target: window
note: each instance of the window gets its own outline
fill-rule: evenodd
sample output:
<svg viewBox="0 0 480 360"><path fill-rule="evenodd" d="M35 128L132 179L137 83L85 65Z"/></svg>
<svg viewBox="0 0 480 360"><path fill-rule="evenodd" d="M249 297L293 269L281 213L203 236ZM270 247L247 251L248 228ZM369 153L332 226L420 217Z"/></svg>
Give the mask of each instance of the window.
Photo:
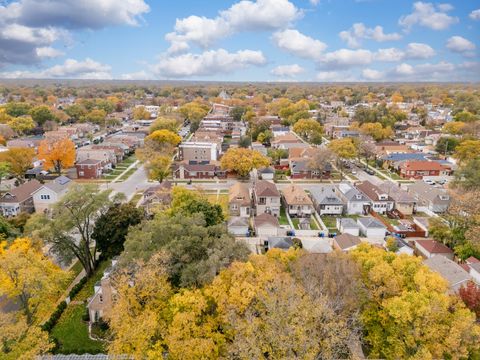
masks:
<svg viewBox="0 0 480 360"><path fill-rule="evenodd" d="M40 195L40 198L43 200L48 200L50 199L50 195L48 194L43 194L45 195Z"/></svg>
<svg viewBox="0 0 480 360"><path fill-rule="evenodd" d="M259 200L259 204L261 205L265 205L266 203L266 198L264 197L260 197Z"/></svg>

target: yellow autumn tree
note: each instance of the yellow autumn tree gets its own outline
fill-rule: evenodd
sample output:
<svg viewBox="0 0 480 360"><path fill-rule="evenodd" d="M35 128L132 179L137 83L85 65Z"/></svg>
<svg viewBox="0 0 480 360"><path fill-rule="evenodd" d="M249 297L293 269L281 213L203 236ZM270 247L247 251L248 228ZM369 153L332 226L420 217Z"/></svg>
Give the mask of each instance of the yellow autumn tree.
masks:
<svg viewBox="0 0 480 360"><path fill-rule="evenodd" d="M360 126L359 129L363 134L371 136L374 140L379 141L393 136L393 132L392 127L388 126L384 128L381 123L376 122L378 123L365 123Z"/></svg>
<svg viewBox="0 0 480 360"><path fill-rule="evenodd" d="M243 177L247 176L252 170L268 166L270 163L270 159L259 152L258 151L244 148L231 148L221 157L221 165L222 169L226 170L230 170L235 172L239 175Z"/></svg>
<svg viewBox="0 0 480 360"><path fill-rule="evenodd" d="M19 316L15 313L6 313L0 312L0 359L5 360L28 360L36 358L36 356L45 354L54 347L54 343L50 341L47 332L42 331L40 327L35 325L29 326L26 321L24 316Z"/></svg>
<svg viewBox="0 0 480 360"><path fill-rule="evenodd" d="M170 156L166 155L156 155L155 157L146 162L145 167L148 173L149 179L157 181L161 183L163 180L169 176L171 172L171 168L172 160Z"/></svg>
<svg viewBox="0 0 480 360"><path fill-rule="evenodd" d="M145 108L144 106L139 106L135 108L133 112L133 117L135 120L139 120L150 119L151 115Z"/></svg>
<svg viewBox="0 0 480 360"><path fill-rule="evenodd" d="M442 132L449 134L456 135L462 134L466 124L463 122L457 121L459 122L449 122L444 125L442 129Z"/></svg>
<svg viewBox="0 0 480 360"><path fill-rule="evenodd" d="M0 153L0 161L9 163L11 172L18 180L20 182L24 181L25 172L32 167L32 163L35 156L35 150L31 148L10 148L8 151Z"/></svg>
<svg viewBox="0 0 480 360"><path fill-rule="evenodd" d="M455 149L454 156L461 163L465 163L471 160L480 158L480 140L466 140L462 141L459 145L457 145Z"/></svg>
<svg viewBox="0 0 480 360"><path fill-rule="evenodd" d="M47 139L43 140L40 144L38 150L38 158L44 160L44 168L48 170L53 168L60 176L62 169L69 168L73 166L75 161L75 146L73 142L67 138L62 139L54 140Z"/></svg>
<svg viewBox="0 0 480 360"><path fill-rule="evenodd" d="M353 259L360 265L364 283L370 295L370 300L360 315L366 335L364 339L370 348L369 357L391 359L431 359L448 357L454 359L467 358L470 350L480 347L480 328L475 322L475 315L469 311L458 297L447 294L447 282L436 273L427 268L419 257L404 255L398 255L364 244L351 252Z"/></svg>
<svg viewBox="0 0 480 360"><path fill-rule="evenodd" d="M68 277L68 273L62 270L43 254L41 250L35 247L30 239L26 238L19 238L9 245L5 242L0 243L0 294L18 302L25 316L28 325L35 323L39 320L39 316L43 316L53 308L60 294L62 286Z"/></svg>

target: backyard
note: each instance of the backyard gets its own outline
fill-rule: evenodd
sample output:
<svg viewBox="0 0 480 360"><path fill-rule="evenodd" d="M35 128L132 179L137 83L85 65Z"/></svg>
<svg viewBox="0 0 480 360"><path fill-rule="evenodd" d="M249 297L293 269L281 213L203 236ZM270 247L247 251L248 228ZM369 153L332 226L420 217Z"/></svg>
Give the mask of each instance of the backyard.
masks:
<svg viewBox="0 0 480 360"><path fill-rule="evenodd" d="M280 211L280 215L278 219L280 225L290 225L287 218L284 206L282 204Z"/></svg>

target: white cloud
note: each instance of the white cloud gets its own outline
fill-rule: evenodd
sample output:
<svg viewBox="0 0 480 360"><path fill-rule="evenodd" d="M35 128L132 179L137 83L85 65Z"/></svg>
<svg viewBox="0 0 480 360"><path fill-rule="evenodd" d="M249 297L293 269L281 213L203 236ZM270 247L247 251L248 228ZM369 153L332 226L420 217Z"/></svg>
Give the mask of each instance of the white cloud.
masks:
<svg viewBox="0 0 480 360"><path fill-rule="evenodd" d="M39 58L53 58L57 57L65 55L63 54L65 53L57 49L50 47L38 47L40 48L36 48L36 53Z"/></svg>
<svg viewBox="0 0 480 360"><path fill-rule="evenodd" d="M331 71L324 71L326 72L321 72L317 73L316 78L319 81L339 81L338 79L342 78L339 72Z"/></svg>
<svg viewBox="0 0 480 360"><path fill-rule="evenodd" d="M471 55L473 50L474 51L476 47L474 43L460 36L451 36L447 41L446 46L450 51L467 55Z"/></svg>
<svg viewBox="0 0 480 360"><path fill-rule="evenodd" d="M287 77L287 78L294 77L304 72L306 70L297 64L293 64L291 65L282 65L278 66L271 70L271 74L282 78Z"/></svg>
<svg viewBox="0 0 480 360"><path fill-rule="evenodd" d="M177 19L173 32L166 34L165 39L171 43L170 52L174 52L177 43L193 43L205 49L208 48L220 39L241 31L251 31L272 30L285 28L293 21L302 16L302 13L294 4L287 0L258 0L254 2L249 0L243 0L220 12L219 16L212 18L201 17L193 15L183 19ZM184 50L185 46L183 44L180 49Z"/></svg>
<svg viewBox="0 0 480 360"><path fill-rule="evenodd" d="M148 80L153 79L152 75L143 70L141 71L130 73L128 73L120 75L120 79L125 80Z"/></svg>
<svg viewBox="0 0 480 360"><path fill-rule="evenodd" d="M320 0L310 0L310 2L313 6L317 6L320 2Z"/></svg>
<svg viewBox="0 0 480 360"><path fill-rule="evenodd" d="M359 48L361 45L361 39L370 39L378 42L393 41L399 40L403 37L400 34L396 33L385 34L382 26L377 26L373 28L368 28L362 23L355 23L350 29L340 32L339 35L342 40L346 41L348 46L352 48Z"/></svg>
<svg viewBox="0 0 480 360"><path fill-rule="evenodd" d="M109 65L102 64L87 57L84 61L78 61L74 59L68 59L62 64L56 65L41 71L36 72L28 71L22 71L6 72L0 73L0 78L28 78L51 79L59 78L74 79L111 79L112 77L110 72L111 68Z"/></svg>
<svg viewBox="0 0 480 360"><path fill-rule="evenodd" d="M362 71L362 77L367 80L379 80L383 79L385 74L383 72L372 69L367 68Z"/></svg>
<svg viewBox="0 0 480 360"><path fill-rule="evenodd" d="M126 1L108 0L84 0L80 1L76 0L21 0L12 2L4 7L0 7L0 19L2 14L10 21L32 27L54 26L73 29L80 28L85 28L96 29L114 25L138 25L140 17L149 11L149 7L144 0L130 0Z"/></svg>
<svg viewBox="0 0 480 360"><path fill-rule="evenodd" d="M379 61L390 62L395 62L401 60L405 57L405 52L399 49L395 48L387 48L383 49L379 49L375 54L375 60Z"/></svg>
<svg viewBox="0 0 480 360"><path fill-rule="evenodd" d="M414 69L412 65L405 63L403 63L395 67L395 72L400 75L411 75L414 73Z"/></svg>
<svg viewBox="0 0 480 360"><path fill-rule="evenodd" d="M149 11L148 5L142 0L130 0L126 1L106 0L18 0L9 2L1 2L0 9L0 66L8 64L31 64L38 63L44 58L56 55L52 50L46 50L57 42L70 43L70 29L97 29L113 25L138 25L141 15Z"/></svg>
<svg viewBox="0 0 480 360"><path fill-rule="evenodd" d="M325 50L327 46L326 44L318 40L312 38L301 33L297 30L289 29L288 30L280 31L274 33L272 38L276 46L283 50L299 57L315 60L319 60L321 58L323 50Z"/></svg>
<svg viewBox="0 0 480 360"><path fill-rule="evenodd" d="M176 56L162 58L158 63L152 66L152 70L155 75L164 78L180 78L202 76L208 76L218 74L230 73L249 66L258 66L266 64L266 59L261 51L243 50L234 53L230 53L223 49L216 50L206 51L200 54L195 54L189 53Z"/></svg>
<svg viewBox="0 0 480 360"><path fill-rule="evenodd" d="M360 49L357 50L343 49L324 54L320 60L320 62L324 64L326 68L333 69L338 69L370 64L373 60L374 57L372 52L368 50Z"/></svg>
<svg viewBox="0 0 480 360"><path fill-rule="evenodd" d="M428 3L419 1L414 3L413 7L413 11L410 15L402 16L399 20L399 24L407 30L409 30L412 26L417 24L435 30L442 30L446 29L451 25L456 23L460 20L456 17L448 15L447 12L453 9L449 4L434 5L433 3Z"/></svg>
<svg viewBox="0 0 480 360"><path fill-rule="evenodd" d="M427 44L421 43L409 43L407 46L405 56L406 59L425 59L430 58L436 55L435 51L432 47Z"/></svg>
<svg viewBox="0 0 480 360"><path fill-rule="evenodd" d="M479 9L472 11L469 15L469 17L473 20L480 20L480 9Z"/></svg>

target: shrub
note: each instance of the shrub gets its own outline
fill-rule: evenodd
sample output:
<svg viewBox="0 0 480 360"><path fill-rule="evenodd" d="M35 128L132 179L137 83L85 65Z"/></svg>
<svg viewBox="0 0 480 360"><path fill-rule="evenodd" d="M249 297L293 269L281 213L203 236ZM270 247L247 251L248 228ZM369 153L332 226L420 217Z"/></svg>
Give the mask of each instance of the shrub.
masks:
<svg viewBox="0 0 480 360"><path fill-rule="evenodd" d="M83 277L75 286L73 286L69 293L69 296L71 300L75 297L76 293L77 295L83 287L87 281L87 277Z"/></svg>
<svg viewBox="0 0 480 360"><path fill-rule="evenodd" d="M82 316L82 320L86 322L90 321L89 313L88 308L85 308L85 312Z"/></svg>
<svg viewBox="0 0 480 360"><path fill-rule="evenodd" d="M58 321L60 317L66 308L67 307L67 303L65 301L61 301L63 302L60 302L56 309L51 315L49 319L41 326L42 330L49 332L51 331Z"/></svg>

